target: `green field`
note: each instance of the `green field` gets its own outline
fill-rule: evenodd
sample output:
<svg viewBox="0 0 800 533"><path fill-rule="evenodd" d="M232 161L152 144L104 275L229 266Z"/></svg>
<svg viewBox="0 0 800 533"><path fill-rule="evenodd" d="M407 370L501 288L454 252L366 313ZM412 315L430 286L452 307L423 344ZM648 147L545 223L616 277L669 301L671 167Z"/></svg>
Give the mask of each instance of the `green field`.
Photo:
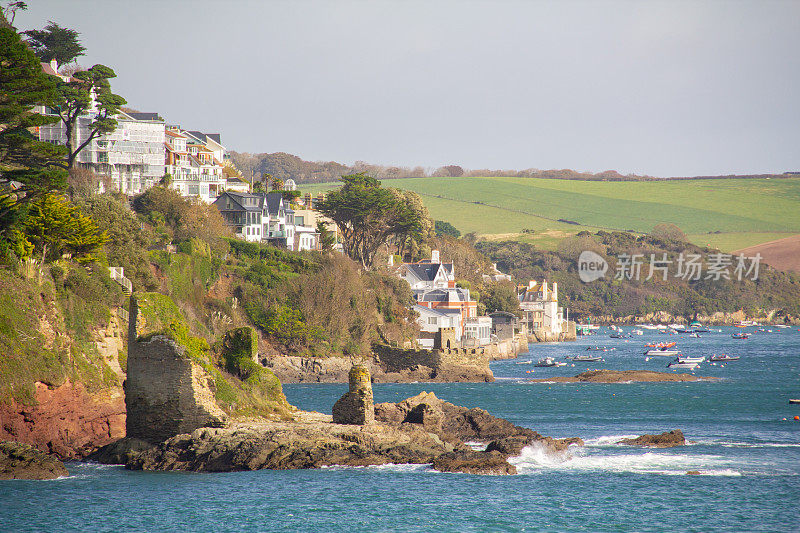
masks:
<svg viewBox="0 0 800 533"><path fill-rule="evenodd" d="M707 244L729 251L800 233L800 178L764 179L675 180L656 182L609 182L498 177L494 178L471 177L467 178L410 178L383 181L383 185L415 191L421 195L433 218L448 221L464 233L472 232L489 237L507 233L509 238L531 242L550 248L561 236L586 229L627 230L645 233L661 222L677 224L698 244ZM317 192L339 186L335 183L301 187L305 191ZM560 218L577 224L558 222Z"/></svg>

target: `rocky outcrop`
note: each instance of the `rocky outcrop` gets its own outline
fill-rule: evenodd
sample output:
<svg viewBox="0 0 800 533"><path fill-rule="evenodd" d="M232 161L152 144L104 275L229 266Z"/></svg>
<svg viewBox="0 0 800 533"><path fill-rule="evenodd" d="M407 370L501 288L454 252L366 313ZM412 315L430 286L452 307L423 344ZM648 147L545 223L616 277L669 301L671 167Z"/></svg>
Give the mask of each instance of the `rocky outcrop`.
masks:
<svg viewBox="0 0 800 533"><path fill-rule="evenodd" d="M206 371L189 357L186 348L164 335L155 335L145 339L137 338L136 324L138 312L137 298L131 297L127 369L127 378L124 386L127 411L126 436L154 443L159 443L172 436L208 426L217 427L223 426L226 416L214 399L214 381Z"/></svg>
<svg viewBox="0 0 800 533"><path fill-rule="evenodd" d="M266 469L302 469L336 465L355 466L407 463L426 464L445 453L451 452L459 446L441 441L437 436L416 428L397 429L379 423L362 426L331 423L331 418L317 413L298 413L298 420L291 422L272 422L262 421L244 424L235 424L225 428L205 428L173 437L146 451L130 454L126 466L131 469L208 471L217 472Z"/></svg>
<svg viewBox="0 0 800 533"><path fill-rule="evenodd" d="M373 395L369 371L364 365L353 365L349 372L349 391L342 396L334 405L332 411L333 422L337 424L343 424L366 425L374 422L374 410Z"/></svg>
<svg viewBox="0 0 800 533"><path fill-rule="evenodd" d="M581 382L604 383L637 382L686 382L716 380L720 378L712 377L705 377L684 373L670 373L651 371L635 370L618 371L617 370L594 370L581 373L573 377L568 377L562 376L528 380L531 382L543 382L572 383Z"/></svg>
<svg viewBox="0 0 800 533"><path fill-rule="evenodd" d="M68 471L61 461L29 445L10 441L0 443L0 480L18 479L35 480L53 479L68 475Z"/></svg>
<svg viewBox="0 0 800 533"><path fill-rule="evenodd" d="M656 447L661 448L680 446L685 445L685 438L681 430L678 429L656 435L652 434L646 434L633 439L624 439L620 441L621 444Z"/></svg>
<svg viewBox="0 0 800 533"><path fill-rule="evenodd" d="M52 387L40 382L35 383L34 404L28 405L13 401L0 404L0 440L16 441L33 445L42 451L53 454L62 459L82 458L99 447L115 441L125 436L126 411L124 398L120 386L89 393L83 384L67 381L59 387Z"/></svg>
<svg viewBox="0 0 800 533"><path fill-rule="evenodd" d="M359 466L389 464L430 464L442 471L500 475L516 473L516 468L507 461L509 456L519 454L523 447L535 443L542 443L548 451L564 450L570 443L583 444L579 439L553 439L492 416L482 410L455 406L429 393L423 393L396 404L375 405L376 422L362 425L332 423L332 417L316 413L296 412L294 421L270 421L236 422L224 428L203 428L172 437L157 445L126 438L91 457L102 462L124 462L128 468L150 470L231 471L241 470L317 468L331 465ZM487 451L474 451L466 442L487 442Z"/></svg>
<svg viewBox="0 0 800 533"><path fill-rule="evenodd" d="M410 425L418 425L427 431L437 435L445 442L461 442L482 443L487 445L485 452L463 456L465 471L473 472L475 468L475 460L483 457L486 462L487 473L493 473L497 466L492 452L498 453L505 459L511 456L519 455L524 447L537 443L543 446L546 450L554 452L565 450L570 444L583 445L583 441L579 438L559 439L543 436L533 430L517 426L506 420L495 417L482 409L461 407L439 399L432 393L423 392L418 395L398 403L382 403L375 406L376 420L400 428ZM446 464L449 470L459 463L448 457Z"/></svg>

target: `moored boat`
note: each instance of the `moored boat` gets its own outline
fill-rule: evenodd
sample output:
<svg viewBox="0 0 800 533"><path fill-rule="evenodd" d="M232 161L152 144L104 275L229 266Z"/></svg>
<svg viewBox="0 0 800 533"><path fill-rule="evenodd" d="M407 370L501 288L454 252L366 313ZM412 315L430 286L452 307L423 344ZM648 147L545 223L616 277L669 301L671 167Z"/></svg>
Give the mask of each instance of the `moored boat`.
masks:
<svg viewBox="0 0 800 533"><path fill-rule="evenodd" d="M699 363L682 362L677 360L670 362L667 366L667 368L685 368L693 370L699 366Z"/></svg>
<svg viewBox="0 0 800 533"><path fill-rule="evenodd" d="M676 362L695 363L701 363L705 361L705 357L703 356L696 357L684 356L679 356L676 360Z"/></svg>
<svg viewBox="0 0 800 533"><path fill-rule="evenodd" d="M751 334L749 333L733 333L732 336L732 338L737 339L747 339L749 338Z"/></svg>
<svg viewBox="0 0 800 533"><path fill-rule="evenodd" d="M539 360L534 366L539 367L554 367L565 366L567 363L555 361L552 357L546 357Z"/></svg>
<svg viewBox="0 0 800 533"><path fill-rule="evenodd" d="M738 360L741 357L737 356L731 356L724 354L716 354L709 357L709 361L714 362L722 362Z"/></svg>
<svg viewBox="0 0 800 533"><path fill-rule="evenodd" d="M664 349L652 349L645 352L644 355L649 356L675 356L681 353L677 350L662 348Z"/></svg>
<svg viewBox="0 0 800 533"><path fill-rule="evenodd" d="M603 361L602 357L598 356L586 355L577 355L572 358L572 362L601 362Z"/></svg>

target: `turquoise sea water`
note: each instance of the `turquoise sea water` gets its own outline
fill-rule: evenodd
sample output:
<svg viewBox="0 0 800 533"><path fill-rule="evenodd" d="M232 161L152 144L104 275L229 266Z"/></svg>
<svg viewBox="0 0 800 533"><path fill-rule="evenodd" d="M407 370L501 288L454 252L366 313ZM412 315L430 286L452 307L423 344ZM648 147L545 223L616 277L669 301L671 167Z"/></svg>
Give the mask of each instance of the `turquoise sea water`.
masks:
<svg viewBox="0 0 800 533"><path fill-rule="evenodd" d="M0 531L689 531L800 531L800 423L792 419L800 410L787 399L800 397L800 332L796 328L753 335L749 340L733 340L730 327L697 339L651 333L629 339L609 339L605 327L602 334L559 345L531 345L530 355L491 365L498 380L490 384L375 384L375 401L398 401L426 389L455 404L486 409L491 413L553 437L581 436L588 444L556 458L530 447L514 460L520 475L499 477L436 473L423 464L302 471L267 471L215 474L129 472L120 467L71 462L69 477L52 481L0 481ZM695 374L723 378L717 382L626 384L568 384L526 383L528 378L575 374L588 368L664 370L669 358L644 358L644 342L669 338L687 355L731 354L742 358L724 365L703 363ZM328 412L346 385L284 385L289 402L304 409ZM614 444L622 437L663 431L680 428L692 444L674 449L647 449ZM534 368L517 362L549 355L559 359L584 352L590 344L617 348L604 354L605 362L555 368ZM702 472L699 476L685 475L690 469Z"/></svg>

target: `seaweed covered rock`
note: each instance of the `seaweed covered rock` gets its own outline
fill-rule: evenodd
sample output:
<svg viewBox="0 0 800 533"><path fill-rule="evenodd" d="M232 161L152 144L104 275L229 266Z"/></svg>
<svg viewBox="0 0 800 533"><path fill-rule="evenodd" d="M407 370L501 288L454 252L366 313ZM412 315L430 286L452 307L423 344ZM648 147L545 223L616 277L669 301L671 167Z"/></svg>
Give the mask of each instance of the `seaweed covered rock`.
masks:
<svg viewBox="0 0 800 533"><path fill-rule="evenodd" d="M68 471L61 461L29 445L11 441L0 442L0 480L17 479L39 480L52 479L68 475Z"/></svg>
<svg viewBox="0 0 800 533"><path fill-rule="evenodd" d="M659 448L680 446L685 445L685 438L681 430L678 429L656 435L652 434L646 434L633 439L624 439L619 442L623 444L643 446L659 447Z"/></svg>
<svg viewBox="0 0 800 533"><path fill-rule="evenodd" d="M369 370L364 365L353 365L349 373L349 391L342 396L334 405L332 410L333 422L339 424L347 424L364 425L373 423L375 419L373 397L370 374Z"/></svg>

